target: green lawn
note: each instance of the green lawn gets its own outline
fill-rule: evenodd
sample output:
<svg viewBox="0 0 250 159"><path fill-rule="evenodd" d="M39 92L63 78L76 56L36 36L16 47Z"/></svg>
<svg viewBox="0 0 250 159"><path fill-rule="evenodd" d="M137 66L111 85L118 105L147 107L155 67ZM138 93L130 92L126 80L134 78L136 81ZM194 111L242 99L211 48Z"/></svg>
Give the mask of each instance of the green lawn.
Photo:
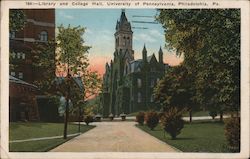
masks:
<svg viewBox="0 0 250 159"><path fill-rule="evenodd" d="M171 138L166 132L164 138L164 132L161 126L159 125L152 131L146 126L140 126L138 125L136 126L159 139L180 150L184 152L229 152L226 148L226 140L224 134L224 124L219 122L204 121L202 122L195 121L189 125L187 122L182 130L181 134L178 135L176 140L171 140Z"/></svg>
<svg viewBox="0 0 250 159"><path fill-rule="evenodd" d="M33 122L35 123L10 123L10 141L15 140L28 139L33 138L48 137L55 136L59 136L63 135L63 131L64 125L63 123L37 123ZM41 152L48 151L53 148L73 138L74 137L69 137L66 140L61 138L57 139L53 139L37 141L29 141L18 143L10 143L9 145L10 151L15 152ZM68 134L71 134L78 133L78 125L73 124L69 124L68 127ZM95 126L91 126L81 125L81 131L82 133L87 131L93 128Z"/></svg>
<svg viewBox="0 0 250 159"><path fill-rule="evenodd" d="M194 111L196 112L192 112L192 116L195 117L206 116L210 116L209 113L209 111ZM189 117L189 112L185 112L183 115L183 117Z"/></svg>
<svg viewBox="0 0 250 159"><path fill-rule="evenodd" d="M192 116L195 117L205 116L209 116L209 112L207 111L196 111L192 113ZM133 112L133 113L126 115L129 116L135 116L139 113L137 112ZM185 117L189 117L189 112L186 112L182 115Z"/></svg>

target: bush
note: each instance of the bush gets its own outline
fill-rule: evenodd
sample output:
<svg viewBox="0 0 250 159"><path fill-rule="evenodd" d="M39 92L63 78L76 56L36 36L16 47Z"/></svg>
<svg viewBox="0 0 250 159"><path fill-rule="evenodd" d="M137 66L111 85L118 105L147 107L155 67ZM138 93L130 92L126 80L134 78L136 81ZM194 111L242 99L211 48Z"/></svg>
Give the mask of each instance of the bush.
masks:
<svg viewBox="0 0 250 159"><path fill-rule="evenodd" d="M152 130L157 126L159 122L159 118L157 112L153 111L150 111L146 113L146 117L145 120L148 127Z"/></svg>
<svg viewBox="0 0 250 159"><path fill-rule="evenodd" d="M225 128L225 134L227 141L229 150L233 152L240 152L240 118L238 117L233 117L226 121Z"/></svg>
<svg viewBox="0 0 250 159"><path fill-rule="evenodd" d="M209 115L213 118L211 119L215 119L216 115L217 117L217 112L215 110L211 110L210 112L209 110Z"/></svg>
<svg viewBox="0 0 250 159"><path fill-rule="evenodd" d="M87 124L85 125L90 125L88 124L94 121L94 117L91 115L87 115L86 117L85 115L84 122Z"/></svg>
<svg viewBox="0 0 250 159"><path fill-rule="evenodd" d="M144 112L139 112L136 116L136 122L137 122L141 125L143 125L144 124L144 120L145 114Z"/></svg>
<svg viewBox="0 0 250 159"><path fill-rule="evenodd" d="M176 139L176 136L180 134L181 132L181 130L184 126L184 120L182 118L182 111L178 111L178 109L174 108L170 108L166 113L165 111L161 119L162 123L163 126L165 131L170 134L170 135L172 139Z"/></svg>

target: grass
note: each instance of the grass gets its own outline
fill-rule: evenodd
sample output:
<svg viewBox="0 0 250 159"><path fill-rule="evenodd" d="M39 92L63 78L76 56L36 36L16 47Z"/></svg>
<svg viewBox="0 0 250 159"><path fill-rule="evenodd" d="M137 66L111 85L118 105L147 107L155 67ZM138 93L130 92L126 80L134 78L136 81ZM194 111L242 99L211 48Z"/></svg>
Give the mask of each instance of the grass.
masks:
<svg viewBox="0 0 250 159"><path fill-rule="evenodd" d="M10 141L13 140L17 140L34 138L47 137L55 136L59 136L63 135L63 131L64 125L63 123L10 123ZM36 141L29 141L17 143L10 143L9 146L10 151L15 152L43 152L48 151L69 140L75 137L74 135L73 137L69 137L66 139L61 138ZM68 134L71 134L78 133L78 125L73 124L69 124L68 127ZM88 125L90 126L82 125L81 126L81 132L83 133L93 128L95 126Z"/></svg>
<svg viewBox="0 0 250 159"><path fill-rule="evenodd" d="M143 126L137 125L137 127L141 129L155 137L180 150L184 152L229 152L226 148L226 140L224 134L224 124L220 122L216 121L213 122L209 121L204 121L202 122L198 121L194 121L192 124L186 123L183 129L182 130L181 134L178 135L176 140L172 140L170 136L166 132L164 137L164 132L161 126L159 124L152 132L147 126Z"/></svg>
<svg viewBox="0 0 250 159"><path fill-rule="evenodd" d="M206 116L210 116L209 113L209 111L194 111L196 112L192 112L192 116L195 117ZM189 112L185 112L183 115L183 117L189 117Z"/></svg>
<svg viewBox="0 0 250 159"><path fill-rule="evenodd" d="M209 116L209 111L194 111L193 113L192 111L192 116L195 117L205 116ZM139 113L138 112L134 112L127 115L128 116L135 116ZM189 112L185 112L183 115L183 117L189 117Z"/></svg>

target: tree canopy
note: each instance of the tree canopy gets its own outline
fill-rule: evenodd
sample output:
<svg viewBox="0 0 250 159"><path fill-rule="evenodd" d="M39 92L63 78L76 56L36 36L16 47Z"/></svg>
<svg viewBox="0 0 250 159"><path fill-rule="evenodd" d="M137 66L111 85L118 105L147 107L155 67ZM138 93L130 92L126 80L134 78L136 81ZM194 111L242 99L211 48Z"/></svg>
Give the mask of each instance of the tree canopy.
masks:
<svg viewBox="0 0 250 159"><path fill-rule="evenodd" d="M240 9L172 9L170 10L160 9L157 19L162 25L165 31L166 46L176 51L176 55L184 55L184 60L183 64L187 67L189 73L194 75L194 81L196 90L195 97L196 100L203 105L208 108L216 107L217 110L228 109L226 110L235 111L239 110L240 86Z"/></svg>
<svg viewBox="0 0 250 159"><path fill-rule="evenodd" d="M17 31L18 31L24 28L24 27L26 23L26 14L25 16L24 11L17 9L11 9L9 13L9 26L10 32Z"/></svg>

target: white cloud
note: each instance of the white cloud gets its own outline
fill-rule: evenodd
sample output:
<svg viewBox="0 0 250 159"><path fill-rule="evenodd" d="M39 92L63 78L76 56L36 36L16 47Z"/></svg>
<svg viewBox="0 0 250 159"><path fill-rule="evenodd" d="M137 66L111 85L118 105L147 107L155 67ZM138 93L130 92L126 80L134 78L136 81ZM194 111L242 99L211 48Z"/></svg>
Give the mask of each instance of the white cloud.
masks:
<svg viewBox="0 0 250 159"><path fill-rule="evenodd" d="M147 34L141 33L142 34L138 34L134 36L134 40L137 41L141 41L148 42L152 43L157 41L155 38Z"/></svg>
<svg viewBox="0 0 250 159"><path fill-rule="evenodd" d="M151 30L150 29L149 34L155 37L164 37L164 35L157 30Z"/></svg>
<svg viewBox="0 0 250 159"><path fill-rule="evenodd" d="M74 19L76 18L71 15L69 15L65 14L62 10L61 12L60 10L59 15L66 19Z"/></svg>

